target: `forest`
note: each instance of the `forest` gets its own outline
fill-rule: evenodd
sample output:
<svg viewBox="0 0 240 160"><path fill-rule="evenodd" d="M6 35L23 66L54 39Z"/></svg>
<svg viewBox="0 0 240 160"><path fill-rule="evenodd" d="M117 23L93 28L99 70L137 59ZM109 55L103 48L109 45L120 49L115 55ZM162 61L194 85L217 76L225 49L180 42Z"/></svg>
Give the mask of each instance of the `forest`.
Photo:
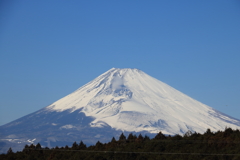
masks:
<svg viewBox="0 0 240 160"><path fill-rule="evenodd" d="M73 142L72 146L56 147L53 148L43 147L39 143L37 144L25 145L22 151L14 153L10 147L8 153L0 155L0 160L67 160L65 159L74 160L240 160L240 131L227 128L223 131L212 132L209 128L202 134L189 131L182 135L177 135L171 136L162 134L160 131L154 138L150 139L147 135L143 136L141 134L137 135L130 134L125 136L123 132L118 139L113 138L109 143L102 143L98 141L95 145L87 146L80 139L80 143Z"/></svg>

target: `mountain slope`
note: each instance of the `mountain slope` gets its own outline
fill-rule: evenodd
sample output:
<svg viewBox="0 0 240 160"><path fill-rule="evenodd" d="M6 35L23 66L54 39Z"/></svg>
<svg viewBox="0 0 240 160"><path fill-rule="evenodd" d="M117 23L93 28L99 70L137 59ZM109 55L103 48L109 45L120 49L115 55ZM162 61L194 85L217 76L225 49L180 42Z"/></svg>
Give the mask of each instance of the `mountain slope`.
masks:
<svg viewBox="0 0 240 160"><path fill-rule="evenodd" d="M112 136L117 136L123 131L127 133L131 132L146 133L149 135L161 131L165 134L183 134L189 130L203 133L208 128L214 131L223 130L227 127L235 129L240 127L240 121L217 111L212 108L201 103L193 99L162 82L137 69L124 69L112 68L95 79L74 92L46 107L38 111L7 124L0 127L0 133L2 144L2 151L14 144L18 150L26 143L35 143L39 142L46 146L63 145L70 144L74 141L78 141L83 140L85 143L92 144L99 140L103 142L109 141Z"/></svg>
<svg viewBox="0 0 240 160"><path fill-rule="evenodd" d="M69 109L73 111L82 108L82 112L89 116L96 118L91 124L92 127L98 127L105 124L105 123L116 129L131 131L140 131L145 130L152 133L157 133L161 131L166 134L174 134L183 133L189 130L200 132L204 132L208 128L215 130L223 130L226 126L235 128L240 125L239 121L222 114L207 106L193 99L160 81L152 77L137 69L117 69L113 68L100 76L91 82L80 88L71 94L54 103L47 108L51 111L58 111L60 112Z"/></svg>

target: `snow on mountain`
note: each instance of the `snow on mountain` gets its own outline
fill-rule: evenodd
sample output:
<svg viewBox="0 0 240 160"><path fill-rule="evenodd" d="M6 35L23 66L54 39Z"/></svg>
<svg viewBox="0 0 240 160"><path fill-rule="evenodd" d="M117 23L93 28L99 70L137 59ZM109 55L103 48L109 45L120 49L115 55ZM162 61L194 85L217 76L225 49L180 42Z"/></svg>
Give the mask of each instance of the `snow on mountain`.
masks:
<svg viewBox="0 0 240 160"><path fill-rule="evenodd" d="M202 133L208 128L215 131L218 130L224 130L225 126L235 128L240 126L239 120L234 119L222 114L207 106L193 99L162 82L137 69L127 69L112 68L89 83L80 88L74 92L47 107L51 111L55 111L59 112L70 109L72 112L83 107L82 111L87 116L92 116L95 120L90 123L91 127L100 127L105 124L107 124L116 129L130 131L134 131L138 132L144 130L153 133L157 133L161 131L166 134L175 134L184 133L189 130L190 130Z"/></svg>
<svg viewBox="0 0 240 160"><path fill-rule="evenodd" d="M131 132L152 135L160 131L166 134L184 134L189 130L201 133L205 132L208 127L213 131L222 130L226 127L230 127L234 129L240 128L240 120L228 116L212 108L193 99L164 83L156 79L137 69L127 69L112 68L90 82L68 95L46 107L0 127L0 152L4 152L10 147L16 150L21 150L25 144L36 143L40 142L41 144L49 147L70 145L75 141L83 140L86 144L94 144L99 140L102 142L108 142L113 136L118 137L123 131L126 134Z"/></svg>

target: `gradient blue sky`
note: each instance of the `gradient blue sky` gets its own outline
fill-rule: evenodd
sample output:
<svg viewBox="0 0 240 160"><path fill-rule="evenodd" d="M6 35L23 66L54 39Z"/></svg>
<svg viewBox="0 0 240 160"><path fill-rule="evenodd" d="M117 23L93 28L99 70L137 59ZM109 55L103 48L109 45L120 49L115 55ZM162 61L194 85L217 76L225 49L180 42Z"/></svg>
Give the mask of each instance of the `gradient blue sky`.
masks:
<svg viewBox="0 0 240 160"><path fill-rule="evenodd" d="M136 1L130 0L89 0L85 1L73 0L69 1L55 0L48 1L44 0L30 0L19 1L0 0L0 125L4 124L45 107L75 90L111 68L137 68L158 79L197 100L231 116L240 119L240 0L200 0L196 1L186 0L140 0Z"/></svg>

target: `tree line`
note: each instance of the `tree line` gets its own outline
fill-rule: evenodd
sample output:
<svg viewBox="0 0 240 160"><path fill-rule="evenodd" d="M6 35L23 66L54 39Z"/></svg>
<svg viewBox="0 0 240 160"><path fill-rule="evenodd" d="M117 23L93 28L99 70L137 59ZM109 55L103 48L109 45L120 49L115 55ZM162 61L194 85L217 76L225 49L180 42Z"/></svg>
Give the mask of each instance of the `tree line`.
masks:
<svg viewBox="0 0 240 160"><path fill-rule="evenodd" d="M70 146L63 146L61 147L57 146L53 148L43 147L39 143L37 144L25 145L22 151L14 153L10 147L7 154L0 154L0 160L38 160L42 159L49 160L59 160L63 159L76 160L121 160L125 159L132 160L193 160L240 160L240 132L238 129L234 130L230 128L227 128L223 131L212 132L209 128L202 134L189 131L182 135L167 136L159 132L155 137L151 139L146 135L135 135L131 133L127 136L123 132L117 140L113 137L111 141L107 143L101 143L99 140L95 145L87 146L81 140L79 143L75 142Z"/></svg>

